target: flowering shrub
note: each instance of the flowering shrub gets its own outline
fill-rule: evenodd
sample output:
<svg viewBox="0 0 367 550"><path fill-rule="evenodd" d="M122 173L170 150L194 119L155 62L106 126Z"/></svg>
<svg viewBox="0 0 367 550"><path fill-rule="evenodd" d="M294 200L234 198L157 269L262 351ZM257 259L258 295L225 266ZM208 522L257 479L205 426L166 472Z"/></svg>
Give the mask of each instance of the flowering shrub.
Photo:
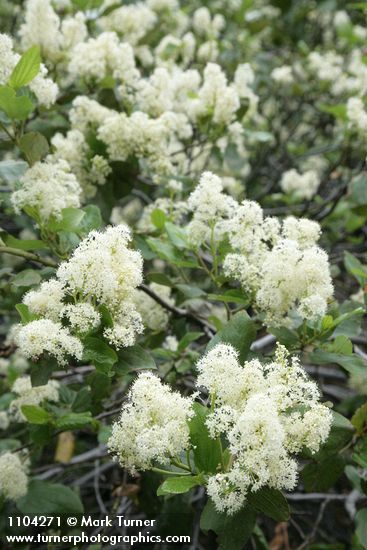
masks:
<svg viewBox="0 0 367 550"><path fill-rule="evenodd" d="M367 116L366 3L296 0L213 0L202 5L176 0L146 0L128 3L109 0L3 0L0 4L0 186L2 206L0 240L1 343L0 352L0 507L5 518L17 514L89 514L157 518L160 534L189 534L191 542L182 548L261 548L366 549L367 381L365 308L367 279L366 238L367 195L366 146Z"/></svg>

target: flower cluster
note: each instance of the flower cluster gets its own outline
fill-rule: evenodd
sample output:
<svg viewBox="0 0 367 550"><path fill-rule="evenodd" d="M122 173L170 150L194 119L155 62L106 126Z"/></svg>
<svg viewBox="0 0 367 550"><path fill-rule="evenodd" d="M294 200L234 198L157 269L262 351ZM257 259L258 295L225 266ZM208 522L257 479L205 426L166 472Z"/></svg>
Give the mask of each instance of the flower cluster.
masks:
<svg viewBox="0 0 367 550"><path fill-rule="evenodd" d="M127 248L131 238L129 228L123 225L109 227L103 232L93 231L78 246L69 260L59 265L56 278L42 283L38 290L29 291L24 297L23 302L38 319L32 321L25 325L19 325L15 338L15 342L26 357L37 358L45 351L56 358L59 363L65 364L67 356L73 356L77 359L81 359L83 351L82 338L87 334L100 326L101 322L100 306L106 306L112 319L112 325L103 328L103 335L111 344L117 348L133 345L137 333L142 332L142 323L134 302L135 290L142 280L142 258L140 253Z"/></svg>
<svg viewBox="0 0 367 550"><path fill-rule="evenodd" d="M10 417L19 422L23 422L27 420L22 411L22 406L27 405L39 405L44 401L57 402L59 399L59 382L52 380L47 383L47 384L39 386L32 386L30 376L25 376L17 379L13 385L12 392L18 396L10 403L9 410Z"/></svg>
<svg viewBox="0 0 367 550"><path fill-rule="evenodd" d="M316 384L309 379L296 358L289 359L286 348L278 346L274 361L267 364L260 363L257 359L245 362L242 367L238 360L238 354L232 346L225 344L218 344L201 359L198 364L199 375L197 385L206 388L214 401L214 405L208 417L207 424L210 433L213 438L223 435L228 442L228 447L232 457L228 470L209 477L207 490L218 511L233 514L242 507L248 492L257 490L265 485L275 488L291 490L295 486L297 477L297 462L291 455L307 447L312 453L317 452L329 433L332 418L330 410L319 402L320 395Z"/></svg>
<svg viewBox="0 0 367 550"><path fill-rule="evenodd" d="M189 446L189 430L187 422L193 415L192 404L192 398L182 397L167 386L162 384L158 377L150 373L143 373L138 376L129 393L129 402L123 406L120 418L112 427L112 434L108 443L109 450L114 455L121 465L133 471L153 468L154 463L165 464L172 458L176 457Z"/></svg>
<svg viewBox="0 0 367 550"><path fill-rule="evenodd" d="M47 223L51 218L60 219L64 208L80 206L80 199L81 189L75 175L71 172L69 164L64 160L59 159L56 163L42 162L38 162L28 169L22 177L20 181L21 185L20 189L14 192L11 197L13 206L18 213L23 210L36 220L41 225Z"/></svg>
<svg viewBox="0 0 367 550"><path fill-rule="evenodd" d="M317 223L306 219L286 218L282 225L276 218L265 217L261 208L256 202L245 200L240 204L230 196L223 192L223 185L220 178L206 171L202 176L199 184L189 197L189 208L194 214L188 226L188 232L191 240L196 247L208 243L213 249L213 244L227 236L233 250L225 256L223 268L226 275L239 281L254 303L255 307L264 314L266 323L275 326L290 323L292 315L296 314L302 318L312 320L324 315L333 292L327 254L316 244L320 234L320 228Z"/></svg>
<svg viewBox="0 0 367 550"><path fill-rule="evenodd" d="M22 497L27 493L28 482L27 469L28 471L27 461L22 459L17 453L6 452L0 455L0 494L5 498L16 501Z"/></svg>

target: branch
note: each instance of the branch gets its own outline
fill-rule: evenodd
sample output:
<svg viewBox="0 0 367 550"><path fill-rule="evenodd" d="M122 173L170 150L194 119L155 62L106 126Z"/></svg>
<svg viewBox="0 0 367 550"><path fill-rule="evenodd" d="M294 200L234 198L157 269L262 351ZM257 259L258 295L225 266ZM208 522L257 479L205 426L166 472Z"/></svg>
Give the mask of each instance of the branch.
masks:
<svg viewBox="0 0 367 550"><path fill-rule="evenodd" d="M27 260L36 262L46 266L55 268L59 265L54 261L50 259L44 258L37 254L26 251L20 249L4 246L0 246L0 253L5 253L21 257Z"/></svg>
<svg viewBox="0 0 367 550"><path fill-rule="evenodd" d="M146 285L142 284L137 288L144 292L148 295L164 308L170 312L174 315L180 317L185 317L191 320L196 323L202 327L209 338L213 336L215 332L215 328L209 323L206 320L199 317L187 310L174 306L167 302L163 299Z"/></svg>

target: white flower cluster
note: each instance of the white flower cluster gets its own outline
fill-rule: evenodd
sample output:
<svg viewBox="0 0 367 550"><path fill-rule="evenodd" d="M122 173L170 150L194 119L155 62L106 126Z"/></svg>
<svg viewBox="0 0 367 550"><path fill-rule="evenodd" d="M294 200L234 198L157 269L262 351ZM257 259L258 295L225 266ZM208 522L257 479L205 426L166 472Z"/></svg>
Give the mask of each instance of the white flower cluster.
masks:
<svg viewBox="0 0 367 550"><path fill-rule="evenodd" d="M226 255L223 266L225 274L238 280L249 295L257 309L265 314L265 322L273 326L289 324L294 313L305 319L315 319L325 314L328 302L333 292L329 268L328 255L316 244L320 234L320 228L317 223L306 219L286 218L282 225L276 218L265 217L261 208L256 202L244 200L241 204L223 192L223 186L220 178L206 171L202 176L196 189L191 193L188 203L193 216L188 226L188 231L191 242L196 246L209 243L210 247L227 235L233 251Z"/></svg>
<svg viewBox="0 0 367 550"><path fill-rule="evenodd" d="M292 67L288 65L282 65L284 66L274 68L271 73L271 76L274 81L281 84L288 85L293 83L294 82L294 78L293 74Z"/></svg>
<svg viewBox="0 0 367 550"><path fill-rule="evenodd" d="M367 128L367 113L364 102L358 97L350 97L347 102L347 118L351 128L355 129L363 135L365 135Z"/></svg>
<svg viewBox="0 0 367 550"><path fill-rule="evenodd" d="M278 346L274 362L266 364L260 363L257 359L245 362L242 367L238 360L238 354L232 346L225 344L218 344L201 359L198 364L199 376L196 384L206 388L214 400L214 409L208 416L207 425L212 438L224 435L228 442L232 459L228 471L219 473L209 478L207 490L218 511L233 514L243 506L248 492L257 490L266 485L274 488L290 490L295 486L297 477L297 462L291 455L307 448L313 453L318 451L322 443L327 439L332 421L331 411L319 402L320 395L316 384L310 380L296 358L289 360L288 353L284 347Z"/></svg>
<svg viewBox="0 0 367 550"><path fill-rule="evenodd" d="M79 129L74 129L67 132L65 136L60 133L56 133L51 139L51 143L53 147L53 153L47 157L47 162L56 164L61 160L67 161L73 173L76 177L82 189L81 199L93 197L96 192L96 185L105 185L107 176L112 172L107 160L99 155L96 155L91 158L88 157L89 149L84 135Z"/></svg>
<svg viewBox="0 0 367 550"><path fill-rule="evenodd" d="M59 384L57 381L51 380L44 385L32 387L30 376L25 376L17 379L13 385L12 390L17 396L10 404L9 411L10 416L17 422L25 422L26 418L21 409L23 405L32 405L34 406L39 405L44 401L58 402L59 398Z"/></svg>
<svg viewBox="0 0 367 550"><path fill-rule="evenodd" d="M6 452L0 456L0 493L4 498L16 501L26 495L28 487L28 479L27 472L28 470L27 461L22 459L17 453Z"/></svg>
<svg viewBox="0 0 367 550"><path fill-rule="evenodd" d="M67 17L61 22L59 17L53 8L50 0L29 0L26 2L25 19L19 30L22 48L26 49L34 45L39 45L44 58L51 63L55 64L62 62L68 50L86 38L87 34L87 28L85 22L85 17L82 12L78 12L72 17Z"/></svg>
<svg viewBox="0 0 367 550"><path fill-rule="evenodd" d="M140 40L152 29L157 21L157 16L149 7L142 2L135 4L125 5L114 10L109 14L100 18L99 21L102 29L106 31L114 31L120 34L124 40L133 45L137 45Z"/></svg>
<svg viewBox="0 0 367 550"><path fill-rule="evenodd" d="M30 89L35 95L40 105L42 105L48 108L55 103L58 93L58 86L52 79L47 78L48 70L42 63L41 65L39 74L34 77L29 84ZM7 34L0 34L0 85L6 85L13 70L21 56L13 51L13 41Z"/></svg>
<svg viewBox="0 0 367 550"><path fill-rule="evenodd" d="M182 396L178 393L173 391L166 385L162 384L159 378L150 373L143 373L138 376L129 393L129 402L124 405L119 420L113 424L111 437L108 442L109 449L122 466L134 472L138 469L143 470L151 468L156 464L165 464L172 458L176 457L189 446L189 430L187 422L193 415L192 398Z"/></svg>
<svg viewBox="0 0 367 550"><path fill-rule="evenodd" d="M106 144L108 153L111 160L117 160L124 161L134 156L146 160L151 168L160 173L169 173L172 169L167 150L169 144L170 130L165 115L159 118L155 119L150 118L147 114L136 110L130 117L123 113L113 112L106 118L99 128L97 134L99 139Z"/></svg>
<svg viewBox="0 0 367 550"><path fill-rule="evenodd" d="M64 160L59 160L55 163L45 162L37 162L30 168L25 173L20 180L21 185L20 189L12 193L11 200L16 212L23 210L37 220L40 225L48 222L51 218L60 219L64 208L72 207L76 208L80 206L80 200L81 188L74 174L71 172L69 164Z"/></svg>
<svg viewBox="0 0 367 550"><path fill-rule="evenodd" d="M316 193L320 184L320 179L318 173L314 170L308 170L302 174L293 168L283 173L280 183L281 188L285 193L294 195L299 198L311 199Z"/></svg>
<svg viewBox="0 0 367 550"><path fill-rule="evenodd" d="M188 208L193 212L193 216L188 226L188 232L191 243L195 246L199 246L208 241L210 241L221 236L220 230L222 226L221 219L229 219L234 212L237 204L233 198L223 192L223 184L220 178L210 172L204 172L201 177L199 183L195 189L190 195L188 201Z"/></svg>
<svg viewBox="0 0 367 550"><path fill-rule="evenodd" d="M62 365L66 364L65 356L73 356L77 359L81 359L83 350L81 342L76 337L72 336L69 330L58 322L55 322L49 319L37 319L25 325L19 325L14 339L21 352L25 357L36 360L44 353L48 353L58 361Z"/></svg>
<svg viewBox="0 0 367 550"><path fill-rule="evenodd" d="M123 225L108 227L104 232L92 231L76 248L69 260L59 266L55 279L42 283L38 290L30 291L23 297L23 303L28 306L29 312L41 318L24 325L18 325L15 342L26 357L37 358L45 351L54 356L60 364L66 364L66 357L73 356L77 359L82 359L83 348L80 338L100 325L101 319L98 307L102 305L106 306L113 319L113 326L104 327L103 336L117 348L134 345L136 335L143 330L141 319L134 302L136 287L142 282L142 258L139 252L127 248L131 238L129 227ZM67 327L62 325L62 320L67 321Z"/></svg>
<svg viewBox="0 0 367 550"><path fill-rule="evenodd" d="M104 183L114 161L138 161L141 174L156 182L165 184L173 178L192 171L200 172L210 156L213 142L224 152L228 144L235 143L241 156L245 156L243 127L240 119L257 115L258 98L253 89L255 78L252 68L248 63L238 65L230 82L221 66L215 62L219 54L218 39L225 26L224 15L213 13L206 7L200 7L193 12L191 19L177 1L162 2L148 0L118 7L105 2L106 14L95 14L97 23L88 29L86 23L88 16L80 12L70 15L70 9L57 14L57 6L49 0L27 0L24 19L19 32L23 49L35 44L39 45L48 66L54 70L62 87L66 89L71 85L113 87L116 99L115 108L107 108L96 101L83 96L76 97L69 115L71 128L65 136L58 134L52 137L53 153L47 160L50 164L63 159L68 162L83 191L79 198L84 200L96 194L96 186ZM207 144L193 145L192 154L187 153L188 142L195 135L208 134ZM106 151L96 155L92 148L90 139L92 134L106 146ZM156 41L154 36L161 26L164 34ZM46 94L39 83L39 95ZM197 58L197 68L191 69Z"/></svg>
<svg viewBox="0 0 367 550"><path fill-rule="evenodd" d="M311 52L308 57L308 68L313 76L315 73L317 77L321 82L321 84L325 82L330 83L330 91L333 96L341 96L345 94L351 94L365 95L367 91L367 67L363 60L362 54L359 48L354 48L348 57L341 55L332 50L327 51L323 54L316 51Z"/></svg>
<svg viewBox="0 0 367 550"><path fill-rule="evenodd" d="M80 42L72 49L69 63L68 70L73 80L82 79L99 81L108 76L112 76L123 81L125 85L132 86L139 75L135 65L134 53L130 44L120 42L115 32L106 32L101 34L96 38L91 38L86 42Z"/></svg>

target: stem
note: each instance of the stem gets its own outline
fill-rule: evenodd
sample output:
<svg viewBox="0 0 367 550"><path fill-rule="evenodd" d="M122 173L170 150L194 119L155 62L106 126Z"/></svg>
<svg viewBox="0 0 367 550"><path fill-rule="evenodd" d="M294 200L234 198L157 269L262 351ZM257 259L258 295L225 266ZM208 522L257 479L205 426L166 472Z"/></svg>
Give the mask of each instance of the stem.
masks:
<svg viewBox="0 0 367 550"><path fill-rule="evenodd" d="M4 246L0 246L0 253L5 253L21 257L28 260L43 264L43 265L56 268L59 265L55 261L42 257L37 254L26 251L20 249Z"/></svg>
<svg viewBox="0 0 367 550"><path fill-rule="evenodd" d="M0 121L0 126L8 136L12 142L15 142L15 139L7 129L5 125L1 122Z"/></svg>
<svg viewBox="0 0 367 550"><path fill-rule="evenodd" d="M191 472L192 470L192 468L190 454L190 449L187 449L186 453L186 457L188 465L190 469Z"/></svg>
<svg viewBox="0 0 367 550"><path fill-rule="evenodd" d="M171 464L177 467L185 470L191 473L192 473L190 468L186 465L180 461L175 459L172 459L171 462Z"/></svg>
<svg viewBox="0 0 367 550"><path fill-rule="evenodd" d="M171 471L155 467L151 468L151 470L155 472L163 475L172 476L185 476L190 475L190 472L184 473Z"/></svg>

